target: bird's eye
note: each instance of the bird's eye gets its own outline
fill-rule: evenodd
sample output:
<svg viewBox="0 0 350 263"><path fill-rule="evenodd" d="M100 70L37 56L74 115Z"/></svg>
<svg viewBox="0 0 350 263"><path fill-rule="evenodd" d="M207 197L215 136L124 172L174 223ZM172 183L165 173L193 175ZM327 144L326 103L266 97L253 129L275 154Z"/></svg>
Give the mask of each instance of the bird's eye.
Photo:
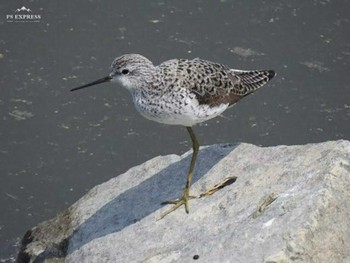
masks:
<svg viewBox="0 0 350 263"><path fill-rule="evenodd" d="M127 69L123 69L122 71L122 75L123 74L125 75L129 73L129 70Z"/></svg>

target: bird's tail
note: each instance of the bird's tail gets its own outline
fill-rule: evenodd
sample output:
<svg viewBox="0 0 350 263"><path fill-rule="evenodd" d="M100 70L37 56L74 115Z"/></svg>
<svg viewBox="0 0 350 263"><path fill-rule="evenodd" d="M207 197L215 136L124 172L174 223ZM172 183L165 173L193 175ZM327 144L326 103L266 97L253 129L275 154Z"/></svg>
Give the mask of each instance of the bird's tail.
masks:
<svg viewBox="0 0 350 263"><path fill-rule="evenodd" d="M276 75L275 71L271 70L256 70L248 71L238 70L232 69L231 72L233 73L235 77L239 79L239 83L241 92L244 93L241 95L248 95L248 94L253 92L258 89L264 85Z"/></svg>

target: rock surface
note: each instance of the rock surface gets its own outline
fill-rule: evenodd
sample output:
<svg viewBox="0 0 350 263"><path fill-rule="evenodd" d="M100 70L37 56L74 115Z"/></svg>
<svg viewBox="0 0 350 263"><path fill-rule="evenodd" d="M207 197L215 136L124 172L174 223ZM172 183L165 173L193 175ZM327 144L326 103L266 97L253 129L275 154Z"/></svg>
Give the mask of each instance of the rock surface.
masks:
<svg viewBox="0 0 350 263"><path fill-rule="evenodd" d="M191 200L189 215L181 208L160 220L155 219L168 208L160 205L162 201L176 198L181 195L190 159L190 151L182 156L172 155L157 157L128 171L121 175L95 187L68 209L59 214L53 219L42 223L26 233L22 241L22 247L18 257L18 262L207 262L350 262L350 141L334 141L322 143L299 146L280 146L263 148L248 144L226 145L215 145L201 148L194 178L192 193L197 195L229 176L237 176L236 182L223 188L211 196Z"/></svg>

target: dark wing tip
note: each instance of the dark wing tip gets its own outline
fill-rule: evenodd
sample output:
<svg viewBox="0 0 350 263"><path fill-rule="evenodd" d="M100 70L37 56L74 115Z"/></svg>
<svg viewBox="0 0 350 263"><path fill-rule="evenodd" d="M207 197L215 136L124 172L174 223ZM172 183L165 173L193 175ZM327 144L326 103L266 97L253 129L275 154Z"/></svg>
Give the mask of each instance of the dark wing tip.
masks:
<svg viewBox="0 0 350 263"><path fill-rule="evenodd" d="M274 70L267 70L268 75L267 76L269 80L273 78L276 74Z"/></svg>

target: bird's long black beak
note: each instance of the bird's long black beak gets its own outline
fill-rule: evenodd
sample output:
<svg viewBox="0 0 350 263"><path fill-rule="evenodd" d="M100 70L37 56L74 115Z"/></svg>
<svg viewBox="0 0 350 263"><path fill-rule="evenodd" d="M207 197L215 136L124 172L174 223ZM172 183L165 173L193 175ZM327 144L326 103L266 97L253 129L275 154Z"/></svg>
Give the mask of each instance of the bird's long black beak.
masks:
<svg viewBox="0 0 350 263"><path fill-rule="evenodd" d="M85 88L91 86L106 82L110 82L112 78L111 76L107 76L103 78L102 78L87 84L71 89L71 91L73 91Z"/></svg>

